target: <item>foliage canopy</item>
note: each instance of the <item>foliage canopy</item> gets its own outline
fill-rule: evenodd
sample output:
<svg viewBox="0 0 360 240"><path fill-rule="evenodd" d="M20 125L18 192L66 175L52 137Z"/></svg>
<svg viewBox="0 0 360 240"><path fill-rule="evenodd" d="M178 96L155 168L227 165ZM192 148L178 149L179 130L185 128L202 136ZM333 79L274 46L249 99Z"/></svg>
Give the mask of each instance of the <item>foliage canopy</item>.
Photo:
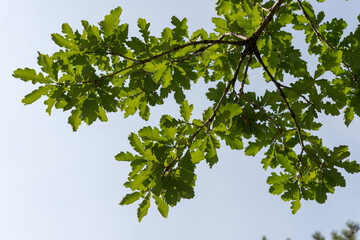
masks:
<svg viewBox="0 0 360 240"><path fill-rule="evenodd" d="M331 239L334 240L357 240L356 235L360 228L359 224L358 224L354 222L350 222L346 223L346 225L347 228L343 229L340 233L340 234L336 231L332 231L331 234ZM313 240L325 240L325 237L319 232L315 232L312 236ZM267 240L269 239L265 236L261 239L263 240ZM290 238L287 238L287 240L290 240Z"/></svg>
<svg viewBox="0 0 360 240"><path fill-rule="evenodd" d="M360 228L359 224L353 222L349 222L345 225L347 225L347 228L342 230L340 234L336 231L333 231L331 234L331 239L334 240L357 240L356 235ZM325 240L325 237L319 232L317 232L312 235L312 236L314 240Z"/></svg>
<svg viewBox="0 0 360 240"><path fill-rule="evenodd" d="M322 139L313 133L323 125L316 121L321 113L337 117L343 110L345 125L349 125L356 115L360 117L360 95L359 91L360 67L360 26L347 36L343 36L347 24L342 18L324 22L325 12L315 12L310 2L299 0L219 0L216 4L217 17L213 18L214 32L208 33L203 28L189 34L186 19L171 18L172 28L164 28L160 37L153 36L149 31L150 24L144 19L137 20L141 38L128 36L128 24L120 22L121 7L114 9L96 26L82 20L83 31L75 31L67 24L62 24L62 34L52 34L52 39L61 49L51 55L39 53L37 60L42 72L27 68L15 70L13 76L33 83L38 87L21 101L29 105L44 96L47 114L54 108L71 112L68 121L75 132L83 121L90 126L96 120L107 121L107 113L122 111L125 117L138 113L142 119L149 120L150 108L162 104L171 94L179 106L181 118L177 119L169 115L162 116L158 127L145 126L136 133L131 133L128 139L136 153L122 152L115 156L116 160L129 162L132 168L125 186L132 191L121 200L120 205L127 205L141 199L138 210L139 222L147 213L152 197L160 213L166 218L170 206L174 206L183 198L188 199L193 198L196 179L195 168L198 163L205 161L212 167L218 160L217 150L221 143L233 149L245 149L245 154L255 156L261 149L265 149L265 156L262 160L264 169L274 169L267 181L270 193L278 195L285 201L290 201L293 214L299 209L301 199L325 203L328 193L334 193L336 186L345 187L344 172L353 173L360 172L360 164L347 159L350 154L347 146L343 145L330 149L323 145ZM193 106L186 98L185 91L200 79L217 84L215 88L210 86L205 96L214 104L204 111L201 118L192 117ZM305 35L309 53L318 57L318 64L315 71L311 73L299 50L293 44L291 31L302 31ZM260 94L246 89L250 82L248 77L249 69L262 69L264 84L273 84L274 90L269 89ZM324 78L327 71L333 75L332 79Z"/></svg>

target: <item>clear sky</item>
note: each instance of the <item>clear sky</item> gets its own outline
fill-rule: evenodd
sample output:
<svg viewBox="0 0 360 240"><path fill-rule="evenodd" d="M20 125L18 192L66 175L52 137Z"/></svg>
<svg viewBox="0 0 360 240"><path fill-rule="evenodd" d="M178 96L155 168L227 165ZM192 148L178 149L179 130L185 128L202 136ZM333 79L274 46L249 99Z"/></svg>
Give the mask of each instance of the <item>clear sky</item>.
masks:
<svg viewBox="0 0 360 240"><path fill-rule="evenodd" d="M224 148L219 152L220 162L211 169L202 164L197 170L198 178L195 199L184 200L171 210L167 219L162 218L155 207L151 208L147 217L139 224L136 217L136 205L122 207L117 204L128 191L122 185L126 180L129 169L128 164L116 162L113 157L120 151L132 151L126 139L130 131L136 131L145 124L156 125L160 114L178 111L171 102L155 111L147 124L135 117L124 119L121 113L110 114L108 123L96 123L89 127L83 124L75 134L67 123L68 113L54 110L52 116L48 116L41 100L30 106L23 106L21 98L33 89L32 85L13 78L12 71L19 67L37 68L36 63L37 52L50 53L58 51L49 34L61 31L61 24L65 22L78 29L82 19L96 25L113 7L122 6L123 10L121 21L130 23L132 35L138 34L136 28L137 17L146 18L151 24L151 31L157 34L165 27L170 25L170 16L187 17L190 31L203 27L208 30L212 30L211 17L215 15L215 1L199 0L130 0L126 1L64 0L60 1L48 0L4 0L1 5L0 14L1 77L0 98L0 240L65 240L166 239L178 240L183 239L260 239L265 234L272 240L280 240L289 237L293 240L310 239L313 232L320 229L327 237L334 228L340 230L348 220L360 221L360 175L346 175L347 188L337 189L334 195L329 195L326 203L321 205L314 202L302 202L302 207L296 215L291 215L290 204L269 193L266 179L269 173L264 171L260 163L261 157L245 157L243 152ZM325 125L320 134L328 147L344 144L349 145L352 159L360 159L360 122L358 118L347 129L340 118L323 118ZM349 22L349 30L354 29L358 23L356 18L360 11L360 0L327 0L328 3L316 4L317 9L329 12L329 17L342 17ZM204 90L198 88L196 94L189 93L189 99L199 107L206 104L205 98L199 97Z"/></svg>

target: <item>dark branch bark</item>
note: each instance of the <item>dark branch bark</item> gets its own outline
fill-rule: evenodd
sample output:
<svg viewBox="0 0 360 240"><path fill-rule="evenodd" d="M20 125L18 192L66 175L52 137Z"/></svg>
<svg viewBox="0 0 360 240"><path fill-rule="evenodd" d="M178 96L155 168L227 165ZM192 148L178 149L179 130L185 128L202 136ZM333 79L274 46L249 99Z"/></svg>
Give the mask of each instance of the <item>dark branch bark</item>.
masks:
<svg viewBox="0 0 360 240"><path fill-rule="evenodd" d="M300 0L297 0L298 4L301 9L304 16L307 20L315 33L315 34L321 43L322 42L328 46L332 51L338 50L337 47L334 46L325 39L319 32L317 28L311 20L305 9L302 4ZM359 81L351 70L349 65L344 61L342 59L342 63L348 72L352 77L355 82Z"/></svg>
<svg viewBox="0 0 360 240"><path fill-rule="evenodd" d="M259 26L258 28L250 38L244 36L240 34L232 32L228 32L221 35L218 39L214 40L204 40L186 43L187 44L180 45L169 50L142 60L136 60L136 63L132 65L119 70L112 73L113 74L106 75L94 81L87 81L82 83L97 83L103 80L117 75L129 69L131 69L167 55L180 50L186 47L207 44L209 45L204 47L205 49L212 46L216 44L225 44L238 46L251 45L254 43L261 34L265 28L269 23L272 19L274 15L280 8L284 0L278 0L273 6L273 7L269 9L269 13L264 20ZM230 36L231 36L241 39L237 41L223 40L224 38ZM135 62L134 59L128 59ZM192 55L195 56L196 54Z"/></svg>
<svg viewBox="0 0 360 240"><path fill-rule="evenodd" d="M238 62L237 67L234 73L234 75L231 81L228 82L226 87L223 92L222 95L217 103L216 107L214 108L213 113L210 117L210 118L206 120L202 126L192 135L189 146L190 145L191 145L193 140L194 140L197 135L206 125L211 124L216 116L217 112L227 93L229 92L230 88L236 81L237 80L241 65L249 51L249 50L247 47L243 52L241 57L239 61Z"/></svg>
<svg viewBox="0 0 360 240"><path fill-rule="evenodd" d="M101 81L107 78L112 77L125 71L147 63L164 56L175 52L187 47L206 44L211 45L207 47L210 47L216 44L227 44L231 45L242 46L246 44L247 40L243 40L245 37L239 34L233 33L223 33L218 39L214 40L206 40L191 42L181 45L180 45L169 50L145 59L141 60L136 60L138 61L134 64L114 72L111 74L104 76L100 78L95 81L91 81L83 82L84 83L96 83ZM223 39L228 36L233 36L243 39L239 41L235 41L223 40Z"/></svg>
<svg viewBox="0 0 360 240"><path fill-rule="evenodd" d="M255 55L259 62L262 66L265 71L275 85L279 92L289 111L292 118L295 124L296 129L297 131L300 144L301 148L301 152L299 156L298 166L299 165L302 160L302 157L305 147L303 139L301 132L301 129L296 118L296 116L288 101L286 96L282 89L281 84L275 80L275 79L272 75L263 61L258 50L256 46L254 46L254 51ZM298 173L301 175L301 172Z"/></svg>
<svg viewBox="0 0 360 240"><path fill-rule="evenodd" d="M261 34L265 28L270 22L275 14L280 8L284 1L285 0L279 0L269 9L269 13L263 21L255 32L251 37L252 38L256 40Z"/></svg>
<svg viewBox="0 0 360 240"><path fill-rule="evenodd" d="M280 82L279 85L283 88L289 89L299 94L301 98L305 100L309 105L313 105L313 103L302 94L297 91L295 91L297 90L293 88L282 84Z"/></svg>

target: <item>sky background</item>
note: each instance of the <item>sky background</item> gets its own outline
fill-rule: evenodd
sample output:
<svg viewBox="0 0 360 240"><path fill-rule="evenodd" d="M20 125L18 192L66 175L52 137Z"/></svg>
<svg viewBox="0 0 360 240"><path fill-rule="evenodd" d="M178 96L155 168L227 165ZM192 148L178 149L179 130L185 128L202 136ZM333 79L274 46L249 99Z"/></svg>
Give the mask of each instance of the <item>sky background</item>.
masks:
<svg viewBox="0 0 360 240"><path fill-rule="evenodd" d="M12 77L13 69L27 67L38 69L36 61L37 52L52 53L58 49L51 39L49 34L61 31L61 24L67 22L75 29L79 29L81 19L96 25L112 9L118 6L124 8L120 21L130 23L130 35L137 35L136 21L139 17L146 18L151 24L150 30L157 35L163 28L170 25L171 16L187 17L190 32L202 27L208 30L212 29L211 17L215 16L215 1L201 0L136 0L126 1L64 0L60 1L48 0L1 0L0 19L1 78L0 99L0 239L9 240L53 240L144 239L217 239L259 239L266 234L270 240L280 240L289 237L293 240L311 239L311 234L318 230L329 236L330 231L342 229L348 220L360 221L360 175L345 175L347 188L337 189L334 195L329 195L326 203L321 205L314 202L302 202L302 207L296 215L291 215L290 204L268 193L267 176L271 173L263 170L260 162L263 156L245 157L243 151L233 151L225 147L218 152L220 160L211 170L204 164L197 169L198 178L195 199L184 200L170 210L168 218L164 220L153 205L142 222L138 223L136 215L137 204L119 207L118 203L128 191L123 185L130 169L127 163L118 162L113 159L119 151L131 151L127 138L129 132L138 130L144 125L157 125L159 117L165 113L178 114L178 107L174 107L172 100L152 113L150 121L146 123L135 116L124 120L121 113L110 114L108 123L97 122L90 126L82 124L75 134L67 123L68 112L57 110L49 117L41 100L29 106L22 105L21 99L35 87ZM352 159L360 159L360 120L355 120L347 129L340 118L326 118L321 119L325 124L319 133L328 147L344 144L349 145ZM328 0L322 4L315 4L319 10L324 9L330 17L343 17L349 24L349 31L354 29L358 23L356 18L360 11L360 1ZM201 109L208 104L202 94L205 89L196 86L196 94L189 92L189 101ZM296 43L301 47L302 35L296 35ZM305 55L310 62L310 67L315 67L313 59Z"/></svg>

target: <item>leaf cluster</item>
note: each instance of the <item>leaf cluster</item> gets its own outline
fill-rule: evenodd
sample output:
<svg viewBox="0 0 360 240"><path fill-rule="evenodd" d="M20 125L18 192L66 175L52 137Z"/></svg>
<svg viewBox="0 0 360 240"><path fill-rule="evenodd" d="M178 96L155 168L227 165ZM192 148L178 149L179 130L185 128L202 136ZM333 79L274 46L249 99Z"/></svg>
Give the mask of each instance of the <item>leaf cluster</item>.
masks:
<svg viewBox="0 0 360 240"><path fill-rule="evenodd" d="M110 12L97 26L82 21L83 31L74 31L66 22L62 27L62 34L52 34L53 40L61 49L52 55L39 54L38 63L41 68L40 72L27 68L15 70L13 76L32 83L38 87L21 101L28 105L45 96L46 111L50 114L53 108L71 112L68 121L75 132L83 121L90 126L95 120L108 121L107 113L121 111L127 117L138 113L142 119L149 120L150 107L162 104L172 94L180 108L180 120L166 114L160 118L159 127L146 126L129 136L129 141L135 152L119 152L115 160L129 162L131 167L128 180L124 185L132 191L119 204L126 205L141 199L138 211L139 222L146 214L153 199L163 217L168 216L169 206L175 206L180 200L193 198L196 179L195 166L204 160L211 167L219 161L217 151L222 143L235 150L244 149L246 155L256 156L262 149L265 155L262 161L264 169L273 169L267 181L270 193L281 196L284 201L290 201L293 214L299 209L301 199L325 203L328 193L334 193L336 187L346 185L343 173L360 173L360 165L354 161L348 160L350 154L347 146L341 145L330 149L323 145L322 139L314 134L323 125L316 121L322 113L334 116L344 113L344 122L348 126L356 115L360 116L360 96L359 89L360 67L360 27L345 37L346 22L340 19L324 22L325 12L316 13L309 2L297 0L220 0L216 3L217 17L213 18L214 32L208 33L202 28L189 35L186 19L171 18L172 27L164 28L160 37L153 36L149 31L150 24L144 19L137 20L140 37L128 37L129 25L120 21L122 9L118 7ZM209 88L205 96L214 104L204 111L201 118L192 117L193 105L187 101L184 91L188 90L200 79L204 79L205 83L214 82L217 87ZM305 33L309 53L318 56L318 65L313 73L309 72L308 64L302 57L301 51L293 45L293 37L289 28ZM263 70L263 84L271 84L275 90L269 88L263 94L245 89L251 84L248 75L253 68ZM326 72L332 73L333 79L324 78Z"/></svg>

